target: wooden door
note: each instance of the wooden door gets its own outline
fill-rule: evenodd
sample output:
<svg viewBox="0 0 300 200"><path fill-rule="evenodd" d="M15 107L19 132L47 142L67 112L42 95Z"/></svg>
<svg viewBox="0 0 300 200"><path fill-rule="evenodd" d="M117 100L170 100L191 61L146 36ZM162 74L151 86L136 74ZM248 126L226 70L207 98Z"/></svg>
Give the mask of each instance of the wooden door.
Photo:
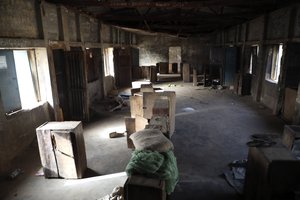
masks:
<svg viewBox="0 0 300 200"><path fill-rule="evenodd" d="M119 88L125 87L129 87L131 86L132 78L132 68L130 48L114 48L114 62L115 74L115 78L116 86Z"/></svg>
<svg viewBox="0 0 300 200"><path fill-rule="evenodd" d="M225 53L225 57L224 74L224 84L225 86L229 86L234 85L235 77L237 71L238 61L238 48L234 47L228 47L230 48L226 48Z"/></svg>
<svg viewBox="0 0 300 200"><path fill-rule="evenodd" d="M67 78L66 82L68 86L69 107L70 115L71 120L88 121L89 119L88 105L87 96L87 81L85 63L85 56L83 51L76 50L72 51L65 52L66 64L66 72Z"/></svg>

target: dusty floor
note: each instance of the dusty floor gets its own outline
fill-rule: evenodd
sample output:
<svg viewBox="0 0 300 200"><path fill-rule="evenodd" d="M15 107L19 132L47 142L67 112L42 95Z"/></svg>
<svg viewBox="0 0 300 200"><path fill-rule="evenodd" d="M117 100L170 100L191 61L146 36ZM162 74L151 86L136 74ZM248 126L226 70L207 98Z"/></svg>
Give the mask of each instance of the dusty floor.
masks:
<svg viewBox="0 0 300 200"><path fill-rule="evenodd" d="M176 131L171 139L174 144L180 175L180 179L175 191L171 196L172 200L182 199L199 200L197 199L216 200L229 199L234 200L242 198L227 183L221 174L228 168L227 164L234 160L247 158L247 148L246 143L249 139L250 135L258 133L282 133L284 122L272 115L270 110L252 101L250 97L239 97L226 90L212 90L201 87L194 87L190 84L184 84L180 82L170 83L156 85L166 90L175 90L177 95L176 114ZM125 137L110 139L108 136L110 132L115 131L121 132L125 130L124 117L129 115L129 108L111 113L100 112L104 106L95 107L96 114L93 121L84 127L84 133L88 165L86 178L78 180L52 179L46 179L42 176L35 176L41 167L37 150L37 144L33 143L31 147L21 157L16 160L16 166L25 172L13 180L0 180L0 199L7 200L19 199L44 200L60 199L71 200L87 200L96 199L106 195L116 186L124 184L126 177L124 170L131 155L131 150L127 149Z"/></svg>

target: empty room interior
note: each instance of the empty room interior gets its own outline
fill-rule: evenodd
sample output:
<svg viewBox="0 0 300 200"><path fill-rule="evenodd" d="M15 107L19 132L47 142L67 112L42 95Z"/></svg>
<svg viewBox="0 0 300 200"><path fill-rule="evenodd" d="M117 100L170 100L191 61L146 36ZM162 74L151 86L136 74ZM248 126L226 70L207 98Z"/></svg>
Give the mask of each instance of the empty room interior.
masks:
<svg viewBox="0 0 300 200"><path fill-rule="evenodd" d="M73 200L192 200L300 200L300 5L297 0L183 0L179 1L135 0L0 0L0 200L52 200L56 199Z"/></svg>

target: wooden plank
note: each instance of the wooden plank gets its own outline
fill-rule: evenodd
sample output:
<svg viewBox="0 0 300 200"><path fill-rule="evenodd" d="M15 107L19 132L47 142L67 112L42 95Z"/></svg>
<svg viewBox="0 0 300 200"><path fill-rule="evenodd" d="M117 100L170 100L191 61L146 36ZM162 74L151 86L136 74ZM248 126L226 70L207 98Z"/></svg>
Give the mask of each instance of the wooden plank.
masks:
<svg viewBox="0 0 300 200"><path fill-rule="evenodd" d="M78 178L82 178L87 168L87 162L86 155L85 144L84 140L82 123L80 123L76 128L74 131L76 140L76 144L72 146L75 146L76 150L77 153L75 157L77 172L77 176Z"/></svg>
<svg viewBox="0 0 300 200"><path fill-rule="evenodd" d="M127 118L129 117L125 118L125 123L127 135L127 144L128 148L134 149L134 145L131 139L129 138L131 134L134 134L132 133L136 132L135 123L135 118Z"/></svg>
<svg viewBox="0 0 300 200"><path fill-rule="evenodd" d="M146 119L140 116L136 116L135 121L135 130L138 131L145 129L146 125L148 125L148 119Z"/></svg>
<svg viewBox="0 0 300 200"><path fill-rule="evenodd" d="M143 116L143 97L141 96L131 96L130 99L130 105L131 117L142 116Z"/></svg>
<svg viewBox="0 0 300 200"><path fill-rule="evenodd" d="M154 90L152 84L151 83L149 84L141 84L140 92L154 92Z"/></svg>
<svg viewBox="0 0 300 200"><path fill-rule="evenodd" d="M156 66L150 66L149 69L150 73L150 77L149 78L151 79L149 79L151 83L153 83L157 82L157 70Z"/></svg>
<svg viewBox="0 0 300 200"><path fill-rule="evenodd" d="M54 147L56 150L73 157L74 154L72 145L70 131L64 131L66 130L61 131L57 130L58 131L51 131L52 139L53 137Z"/></svg>
<svg viewBox="0 0 300 200"><path fill-rule="evenodd" d="M169 99L167 98L158 98L160 99L155 99L154 105L152 111L152 113L155 117L156 115L163 116L168 116L169 114Z"/></svg>
<svg viewBox="0 0 300 200"><path fill-rule="evenodd" d="M184 63L183 66L183 73L182 71L183 75L183 82L190 82L190 65L188 63Z"/></svg>
<svg viewBox="0 0 300 200"><path fill-rule="evenodd" d="M284 105L283 116L287 121L292 122L293 118L295 114L295 109L297 93L297 90L290 88L285 88Z"/></svg>
<svg viewBox="0 0 300 200"><path fill-rule="evenodd" d="M197 86L198 81L197 78L197 69L194 68L193 71L193 86Z"/></svg>
<svg viewBox="0 0 300 200"><path fill-rule="evenodd" d="M43 165L44 174L46 178L53 177L59 177L56 161L55 156L52 145L52 141L51 134L49 129L44 129L43 126L45 125L42 125L36 129L36 132L39 149L39 151L42 167Z"/></svg>

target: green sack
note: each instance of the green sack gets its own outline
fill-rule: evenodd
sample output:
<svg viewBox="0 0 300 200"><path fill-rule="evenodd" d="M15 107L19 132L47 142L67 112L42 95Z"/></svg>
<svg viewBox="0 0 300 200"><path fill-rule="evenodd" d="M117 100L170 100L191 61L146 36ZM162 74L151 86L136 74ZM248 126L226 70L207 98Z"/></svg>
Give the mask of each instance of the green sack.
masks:
<svg viewBox="0 0 300 200"><path fill-rule="evenodd" d="M154 178L158 178L164 180L165 180L167 195L173 192L178 181L178 171L176 159L172 150L164 153L160 153L155 151L145 150L137 150L133 152L132 157L129 162L126 168L126 172L128 176L139 174L144 175L148 177Z"/></svg>

